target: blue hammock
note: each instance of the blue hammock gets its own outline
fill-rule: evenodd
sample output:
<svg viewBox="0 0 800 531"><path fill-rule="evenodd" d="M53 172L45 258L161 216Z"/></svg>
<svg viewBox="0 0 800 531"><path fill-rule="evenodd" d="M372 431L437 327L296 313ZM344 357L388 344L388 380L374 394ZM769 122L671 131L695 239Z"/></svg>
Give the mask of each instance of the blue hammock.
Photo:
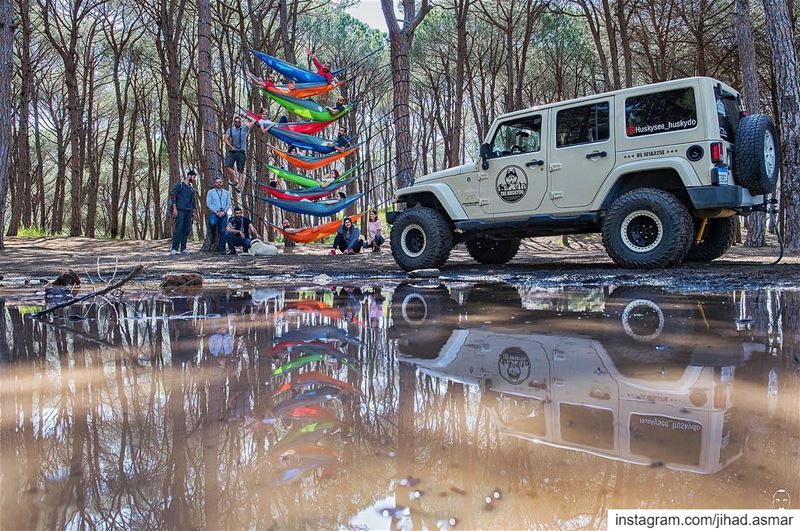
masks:
<svg viewBox="0 0 800 531"><path fill-rule="evenodd" d="M336 151L336 146L334 141L327 139L293 131L278 126L274 124L266 129L267 132L276 138L290 145L304 150L308 150L327 155Z"/></svg>
<svg viewBox="0 0 800 531"><path fill-rule="evenodd" d="M348 207L364 195L363 193L358 193L334 203L327 203L304 201L295 201L266 197L259 198L266 202L289 212L317 217L325 217L332 216Z"/></svg>
<svg viewBox="0 0 800 531"><path fill-rule="evenodd" d="M328 83L327 79L323 76L298 66L281 60L277 58L256 50L250 50L254 55L261 60L271 68L286 77L300 83ZM331 72L335 78L346 69L344 67Z"/></svg>

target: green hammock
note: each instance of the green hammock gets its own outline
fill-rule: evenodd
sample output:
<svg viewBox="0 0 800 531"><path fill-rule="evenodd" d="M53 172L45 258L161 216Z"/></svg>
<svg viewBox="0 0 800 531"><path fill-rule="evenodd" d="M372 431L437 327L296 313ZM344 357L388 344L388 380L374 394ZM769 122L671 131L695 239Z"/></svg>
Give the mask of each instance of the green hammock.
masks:
<svg viewBox="0 0 800 531"><path fill-rule="evenodd" d="M336 120L348 113L352 109L352 104L345 105L343 111L336 113L331 113L326 107L322 106L311 100L296 98L285 95L279 95L266 91L262 91L262 93L292 113L311 121L320 122L324 122Z"/></svg>
<svg viewBox="0 0 800 531"><path fill-rule="evenodd" d="M312 188L321 187L321 183L314 179L280 168L267 164L266 166L269 171L280 178L304 188ZM355 171L359 167L356 165L342 174L332 182L337 182L345 179Z"/></svg>

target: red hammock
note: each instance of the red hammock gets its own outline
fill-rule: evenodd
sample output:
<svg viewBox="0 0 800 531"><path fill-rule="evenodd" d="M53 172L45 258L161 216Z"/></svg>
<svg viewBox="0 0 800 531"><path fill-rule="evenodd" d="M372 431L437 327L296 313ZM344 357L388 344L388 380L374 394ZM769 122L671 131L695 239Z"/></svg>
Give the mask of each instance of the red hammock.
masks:
<svg viewBox="0 0 800 531"><path fill-rule="evenodd" d="M326 121L324 122L291 122L289 123L273 122L275 126L295 132L307 134L315 134L320 132L334 121ZM265 118L249 110L243 110L251 119L259 121Z"/></svg>
<svg viewBox="0 0 800 531"><path fill-rule="evenodd" d="M288 239L298 243L311 243L318 240L336 233L342 222L340 219L332 222L317 226L304 228L294 232L287 232L274 224L270 224ZM349 217L354 224L366 214L363 212Z"/></svg>

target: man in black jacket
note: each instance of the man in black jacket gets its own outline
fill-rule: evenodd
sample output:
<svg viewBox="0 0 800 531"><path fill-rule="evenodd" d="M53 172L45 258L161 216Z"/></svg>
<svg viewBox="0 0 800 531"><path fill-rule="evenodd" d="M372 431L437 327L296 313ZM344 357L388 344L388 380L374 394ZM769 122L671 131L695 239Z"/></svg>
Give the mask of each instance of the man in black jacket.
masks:
<svg viewBox="0 0 800 531"><path fill-rule="evenodd" d="M193 212L196 207L196 192L193 185L197 174L194 170L189 170L173 188L170 198L170 202L172 206L172 214L175 219L172 241L171 255L177 255L179 252L183 254L190 254L186 248L188 237L191 231Z"/></svg>

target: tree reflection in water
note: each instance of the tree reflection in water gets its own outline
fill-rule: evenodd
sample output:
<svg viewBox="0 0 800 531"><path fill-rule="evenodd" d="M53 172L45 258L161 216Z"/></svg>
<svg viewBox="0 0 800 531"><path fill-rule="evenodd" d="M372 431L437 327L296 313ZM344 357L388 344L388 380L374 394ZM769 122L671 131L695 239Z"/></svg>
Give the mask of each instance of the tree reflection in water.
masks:
<svg viewBox="0 0 800 531"><path fill-rule="evenodd" d="M94 304L72 309L44 323L24 317L29 308L8 298L0 307L0 476L0 529L69 527L280 528L411 525L430 529L454 516L462 527L600 526L609 507L768 507L775 489L800 493L797 474L800 384L798 350L799 296L793 292L762 291L705 296L611 290L530 290L506 285L417 287L404 284L396 288L259 289L174 295L143 294L119 304ZM701 433L690 444L682 433L650 430L670 415L679 416L691 409L696 421L680 425ZM696 444L697 452L695 473L679 470L680 450ZM692 374L694 388L677 407L677 386ZM484 498L497 487L503 496L487 506ZM378 510L388 505L404 507L384 517ZM628 429L630 418L640 419L640 427Z"/></svg>

